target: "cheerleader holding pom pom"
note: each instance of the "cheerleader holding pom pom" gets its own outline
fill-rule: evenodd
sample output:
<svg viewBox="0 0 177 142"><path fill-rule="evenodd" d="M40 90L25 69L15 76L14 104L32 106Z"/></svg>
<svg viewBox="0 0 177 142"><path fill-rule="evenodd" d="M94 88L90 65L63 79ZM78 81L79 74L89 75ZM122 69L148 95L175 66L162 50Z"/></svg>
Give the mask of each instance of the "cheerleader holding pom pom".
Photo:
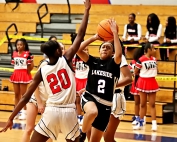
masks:
<svg viewBox="0 0 177 142"><path fill-rule="evenodd" d="M15 96L15 106L17 105L23 94L25 94L25 93L27 89L27 85L32 81L32 77L30 72L33 68L34 66L33 61L33 57L29 50L28 44L25 39L21 38L22 39L17 39L15 43L16 51L13 52L11 64L14 65L14 71L10 78L10 82L14 83L13 84ZM15 118L17 119L17 118L22 120L26 119L26 107L23 108L25 109L20 112Z"/></svg>
<svg viewBox="0 0 177 142"><path fill-rule="evenodd" d="M146 43L144 49L145 55L144 55L141 57L139 59L136 63L135 68L135 75L139 75L139 77L135 85L135 88L139 91L141 108L140 111L140 117L136 126L133 127L133 129L140 129L144 126L143 125L144 120L143 119L146 114L147 97L148 95L149 101L149 106L151 111L152 125L152 131L156 131L157 130L156 113L155 105L156 93L159 89L159 87L155 78L157 75L157 62L155 57L153 57L153 56L155 52L154 46L150 43Z"/></svg>

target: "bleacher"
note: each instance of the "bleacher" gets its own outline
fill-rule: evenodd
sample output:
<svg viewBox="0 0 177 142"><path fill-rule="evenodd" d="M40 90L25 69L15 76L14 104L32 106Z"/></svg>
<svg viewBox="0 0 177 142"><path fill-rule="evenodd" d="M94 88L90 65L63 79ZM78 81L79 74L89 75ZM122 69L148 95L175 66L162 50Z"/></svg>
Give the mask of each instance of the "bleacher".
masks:
<svg viewBox="0 0 177 142"><path fill-rule="evenodd" d="M93 4L90 12L89 23L86 34L85 39L86 39L95 34L97 25L101 20L112 17L116 17L115 18L119 26L119 36L121 37L123 33L123 29L124 25L128 22L128 15L132 12L137 15L136 22L142 25L142 34L145 35L146 31L146 23L147 15L153 12L159 16L161 23L164 26L166 22L166 18L172 15L177 18L176 10L176 6L144 6L140 5L136 6L94 5ZM39 20L37 14L37 10L40 5L38 4L27 4L22 3L13 11L14 4L0 4L0 41L5 35L5 31L8 26L12 23L16 23L18 30L18 35L23 35L27 36L40 37L41 35L41 28L39 24ZM55 35L61 40L70 40L70 34L77 31L81 21L84 10L84 6L80 5L71 5L71 23L69 23L68 16L68 9L67 5L54 5L48 4L48 14L42 19L44 30L44 38L47 38L51 35ZM174 106L175 102L174 97L174 82L158 81L161 90L157 93L156 102L157 122L161 124L169 122L173 122L173 117L177 119L174 115L177 116L173 111ZM11 73L2 71L0 71L1 85L2 90L7 85L10 91L0 91L0 110L12 111L13 107L14 101L13 85L8 80ZM164 76L174 76L174 59L177 49L173 49L170 53L170 61L166 62L158 61L158 65L159 75ZM7 41L0 46L0 67L4 67L13 68L10 64L10 50ZM30 50L34 56L34 63L36 67L40 61L43 57L41 52L40 54L40 46L41 42L33 41L28 41ZM127 101L127 110L126 114L124 118L125 121L130 121L134 113L134 101ZM89 53L95 56L99 56L98 46L92 45L94 46L89 45ZM127 57L129 63L132 58L134 48L129 47L127 50ZM147 122L151 122L149 107L148 106L147 117ZM47 11L43 6L40 10L41 15ZM157 57L160 61L159 51L157 49ZM12 34L15 30L10 28L10 34ZM67 49L70 45L68 42L65 45ZM14 46L15 39L11 40ZM163 40L163 34L162 37Z"/></svg>

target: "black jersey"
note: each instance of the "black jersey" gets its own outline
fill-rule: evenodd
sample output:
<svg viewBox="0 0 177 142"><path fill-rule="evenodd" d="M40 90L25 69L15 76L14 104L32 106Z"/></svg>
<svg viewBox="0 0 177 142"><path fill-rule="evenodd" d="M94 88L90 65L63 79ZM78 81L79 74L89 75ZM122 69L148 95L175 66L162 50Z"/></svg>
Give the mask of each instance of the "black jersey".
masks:
<svg viewBox="0 0 177 142"><path fill-rule="evenodd" d="M138 36L138 24L135 23L132 27L130 24L127 24L127 31L128 35L133 36Z"/></svg>
<svg viewBox="0 0 177 142"><path fill-rule="evenodd" d="M168 31L166 32L165 33L165 37L169 39L176 39L176 31L171 32L173 31Z"/></svg>
<svg viewBox="0 0 177 142"><path fill-rule="evenodd" d="M149 30L149 35L154 34L152 35L157 35L158 28L156 29L155 29L151 27L149 27L148 32Z"/></svg>
<svg viewBox="0 0 177 142"><path fill-rule="evenodd" d="M114 60L114 58L112 58L108 60L101 60L100 58L96 58L90 55L89 58L89 59L86 63L89 67L88 80L87 78L86 92L90 92L89 93L97 96L104 100L112 102L115 86L119 78L120 74L120 64L116 64Z"/></svg>

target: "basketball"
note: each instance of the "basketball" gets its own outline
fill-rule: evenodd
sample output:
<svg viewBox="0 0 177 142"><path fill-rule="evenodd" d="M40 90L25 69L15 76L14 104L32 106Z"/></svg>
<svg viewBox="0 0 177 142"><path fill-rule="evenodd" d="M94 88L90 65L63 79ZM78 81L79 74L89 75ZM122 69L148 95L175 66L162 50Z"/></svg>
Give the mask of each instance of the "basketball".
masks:
<svg viewBox="0 0 177 142"><path fill-rule="evenodd" d="M108 21L110 19L106 19L104 20L103 20L99 23L97 28L97 32L100 38L101 37L104 41L108 41L113 40L113 34L110 28L110 25Z"/></svg>

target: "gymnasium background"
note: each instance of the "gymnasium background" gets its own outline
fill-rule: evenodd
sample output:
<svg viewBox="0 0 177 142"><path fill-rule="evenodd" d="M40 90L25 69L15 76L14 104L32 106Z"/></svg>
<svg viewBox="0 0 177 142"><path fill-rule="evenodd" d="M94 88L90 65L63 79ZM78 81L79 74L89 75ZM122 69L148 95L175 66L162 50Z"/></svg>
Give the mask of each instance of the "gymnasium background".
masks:
<svg viewBox="0 0 177 142"><path fill-rule="evenodd" d="M91 0L92 3L97 4L104 4L121 5L174 5L172 6L177 5L177 0ZM48 3L53 4L66 4L66 0L22 0L23 2L36 3L45 3L50 4ZM73 4L81 4L84 2L81 0L70 0L70 3ZM0 3L5 3L5 0L0 0Z"/></svg>

